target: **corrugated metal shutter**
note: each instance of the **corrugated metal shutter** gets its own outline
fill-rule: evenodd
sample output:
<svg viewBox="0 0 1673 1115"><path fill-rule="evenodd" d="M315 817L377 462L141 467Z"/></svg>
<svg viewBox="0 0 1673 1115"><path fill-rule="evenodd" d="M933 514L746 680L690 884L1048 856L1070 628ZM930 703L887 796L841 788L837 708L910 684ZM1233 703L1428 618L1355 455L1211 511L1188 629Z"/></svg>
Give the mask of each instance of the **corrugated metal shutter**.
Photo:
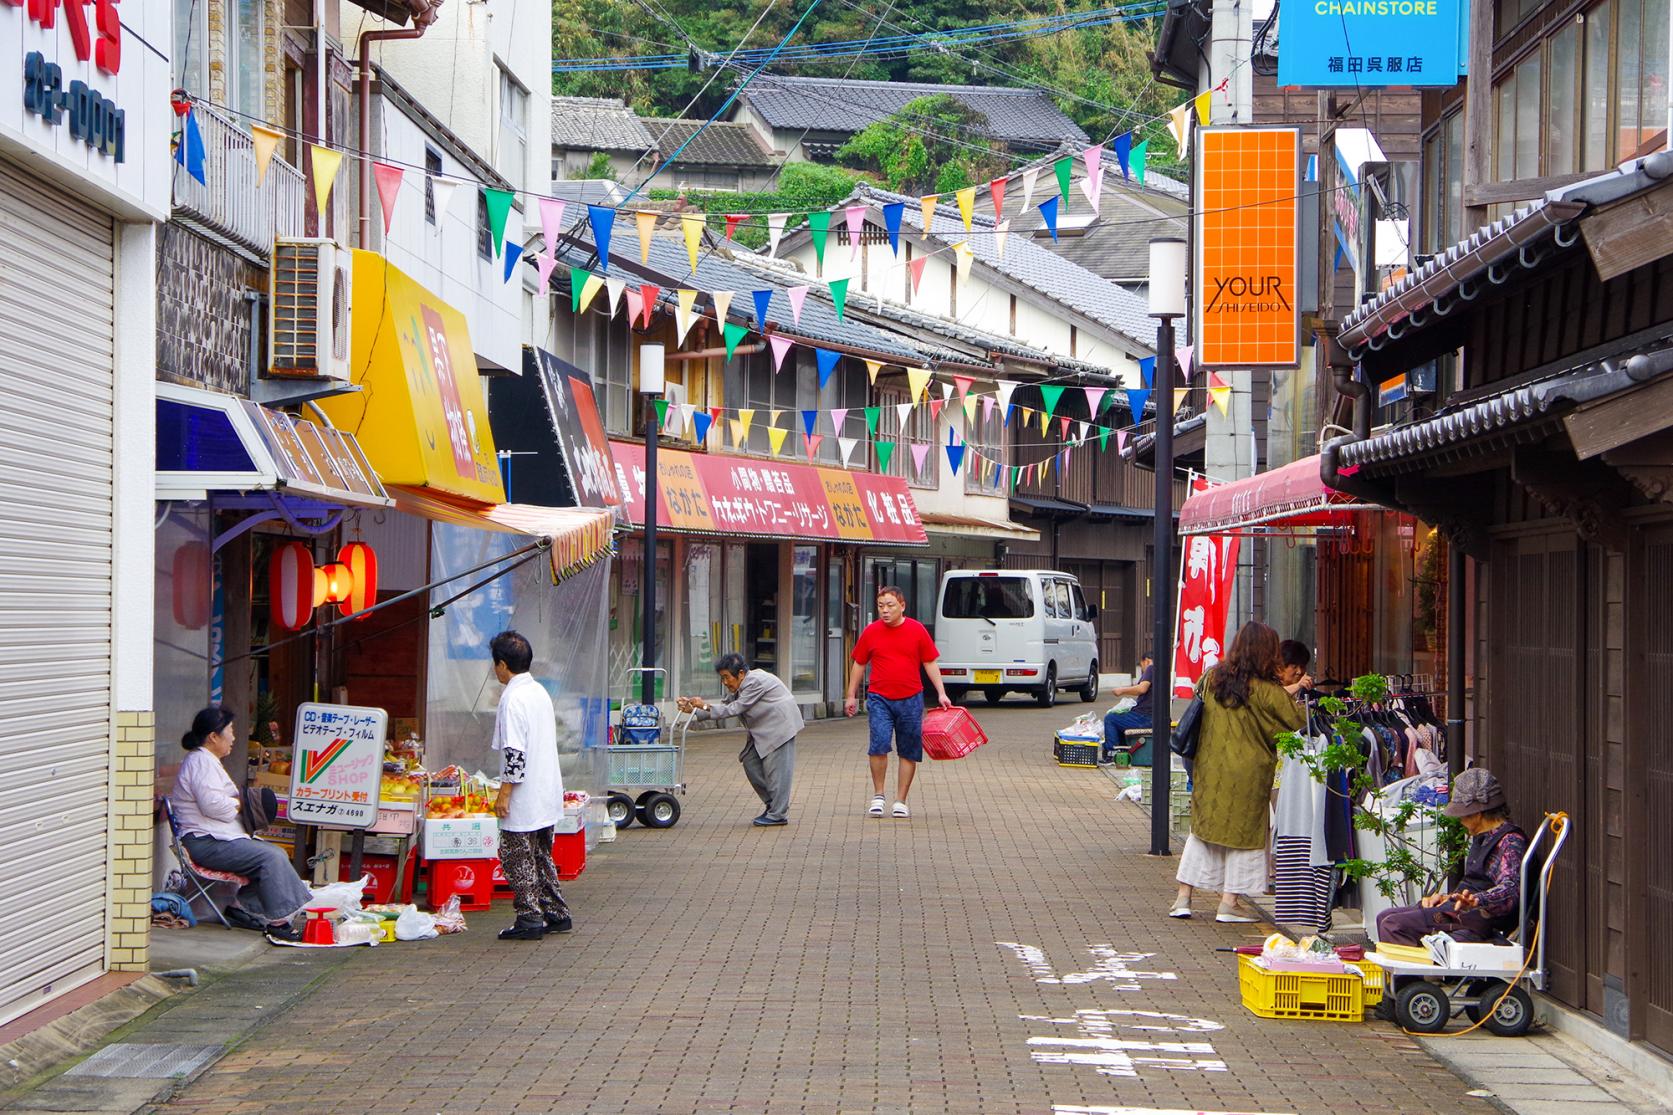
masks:
<svg viewBox="0 0 1673 1115"><path fill-rule="evenodd" d="M0 1022L99 974L104 959L111 698L113 403L113 224L71 194L0 160L0 427L0 896Z"/></svg>

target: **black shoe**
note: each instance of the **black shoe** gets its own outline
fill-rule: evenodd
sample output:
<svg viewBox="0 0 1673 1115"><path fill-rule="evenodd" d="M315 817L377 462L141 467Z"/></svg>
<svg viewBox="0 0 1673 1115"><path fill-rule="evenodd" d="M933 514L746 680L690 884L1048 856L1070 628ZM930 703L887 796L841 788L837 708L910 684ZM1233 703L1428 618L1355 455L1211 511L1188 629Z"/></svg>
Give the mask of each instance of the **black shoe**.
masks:
<svg viewBox="0 0 1673 1115"><path fill-rule="evenodd" d="M502 940L539 940L543 938L546 932L546 925L542 923L528 925L519 921L511 927L501 930L498 934L498 938Z"/></svg>
<svg viewBox="0 0 1673 1115"><path fill-rule="evenodd" d="M787 818L771 818L763 815L752 820L753 825L760 827L767 827L782 826L788 823Z"/></svg>
<svg viewBox="0 0 1673 1115"><path fill-rule="evenodd" d="M277 941L296 942L302 942L302 934L296 927L288 923L269 925L265 927L265 934L269 939Z"/></svg>
<svg viewBox="0 0 1673 1115"><path fill-rule="evenodd" d="M558 918L546 917L544 927L547 932L560 934L570 932L573 927L572 917L566 915Z"/></svg>

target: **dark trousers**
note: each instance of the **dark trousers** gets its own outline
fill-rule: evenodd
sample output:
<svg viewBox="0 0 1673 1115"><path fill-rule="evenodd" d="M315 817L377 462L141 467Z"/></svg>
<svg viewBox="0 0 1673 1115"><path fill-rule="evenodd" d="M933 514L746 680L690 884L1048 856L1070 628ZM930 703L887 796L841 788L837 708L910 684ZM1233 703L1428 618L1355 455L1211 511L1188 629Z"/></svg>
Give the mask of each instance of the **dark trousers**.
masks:
<svg viewBox="0 0 1673 1115"><path fill-rule="evenodd" d="M513 890L517 922L530 925L570 916L560 889L558 873L552 857L554 834L551 826L540 830L517 832L501 831L499 853L502 871Z"/></svg>
<svg viewBox="0 0 1673 1115"><path fill-rule="evenodd" d="M764 817L774 820L787 819L795 753L795 739L790 740L764 757L758 754L752 741L746 740L739 757L747 778L764 805Z"/></svg>
<svg viewBox="0 0 1673 1115"><path fill-rule="evenodd" d="M1143 712L1130 711L1122 713L1111 712L1106 714L1103 721L1104 731L1103 754L1106 759L1112 755L1115 748L1125 746L1124 732L1129 729L1140 728L1148 729L1152 727L1152 715L1149 711Z"/></svg>
<svg viewBox="0 0 1673 1115"><path fill-rule="evenodd" d="M1438 932L1446 932L1456 940L1481 942L1493 940L1497 935L1495 928L1479 910L1455 911L1453 902L1447 902L1429 909L1414 905L1388 908L1377 916L1378 943L1420 946L1424 936Z"/></svg>

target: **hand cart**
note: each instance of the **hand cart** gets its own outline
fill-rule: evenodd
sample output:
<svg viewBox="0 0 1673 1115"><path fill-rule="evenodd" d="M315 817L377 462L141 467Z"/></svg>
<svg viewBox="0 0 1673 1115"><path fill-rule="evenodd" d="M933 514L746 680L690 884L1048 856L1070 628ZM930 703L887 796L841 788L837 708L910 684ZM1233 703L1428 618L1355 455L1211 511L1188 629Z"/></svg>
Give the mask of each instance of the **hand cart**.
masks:
<svg viewBox="0 0 1673 1115"><path fill-rule="evenodd" d="M684 795L683 756L686 736L694 716L676 713L671 722L664 726L658 705L630 702L625 696L622 703L620 722L607 750L608 815L619 830L628 827L636 819L648 828L663 829L676 825L682 811L676 794ZM630 668L623 681L629 689L646 673L667 675L663 668Z"/></svg>
<svg viewBox="0 0 1673 1115"><path fill-rule="evenodd" d="M1431 1034L1442 1032L1456 1011L1466 1011L1473 1022L1500 1036L1519 1036L1526 1033L1535 1020L1534 1002L1523 981L1543 992L1549 980L1544 940L1550 872L1568 835L1569 820L1565 813L1547 814L1530 841L1522 862L1519 904L1520 965L1500 967L1449 967L1396 960L1373 953L1367 959L1385 969L1395 1021L1410 1033ZM1530 917L1529 875L1538 883L1537 918ZM1537 851L1548 831L1554 840L1542 865L1537 859ZM1533 957L1525 955L1531 946Z"/></svg>

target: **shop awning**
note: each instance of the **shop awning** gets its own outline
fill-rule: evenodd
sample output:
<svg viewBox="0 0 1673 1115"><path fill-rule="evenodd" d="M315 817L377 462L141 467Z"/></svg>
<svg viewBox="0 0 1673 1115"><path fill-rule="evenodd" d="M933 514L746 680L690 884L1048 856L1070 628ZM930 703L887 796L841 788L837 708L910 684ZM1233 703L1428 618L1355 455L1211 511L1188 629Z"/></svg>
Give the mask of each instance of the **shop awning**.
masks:
<svg viewBox="0 0 1673 1115"><path fill-rule="evenodd" d="M927 545L927 535L904 478L754 458L693 453L658 447L658 528L684 533L771 538L801 538L903 545ZM645 520L645 452L642 443L612 441L611 446L630 523L641 526Z"/></svg>
<svg viewBox="0 0 1673 1115"><path fill-rule="evenodd" d="M1382 508L1354 501L1351 497L1326 487L1320 476L1320 457L1313 455L1264 473L1209 488L1188 498L1180 509L1179 534L1188 535L1216 533L1257 526L1313 527L1346 524L1348 512Z"/></svg>
<svg viewBox="0 0 1673 1115"><path fill-rule="evenodd" d="M558 508L524 504L499 504L473 510L436 498L423 490L396 486L389 489L396 509L431 520L480 529L522 534L549 542L553 577L560 578L605 556L610 552L614 515L613 510L598 508Z"/></svg>
<svg viewBox="0 0 1673 1115"><path fill-rule="evenodd" d="M1033 496L1013 493L1009 499L1012 504L1023 508L1032 513L1049 517L1075 517L1086 514L1090 509L1089 505L1059 498L1043 496Z"/></svg>
<svg viewBox="0 0 1673 1115"><path fill-rule="evenodd" d="M982 517L955 515L936 512L922 512L920 519L928 530L935 533L960 536L997 538L1015 541L1037 541L1040 537L1039 531L1005 520L994 520Z"/></svg>
<svg viewBox="0 0 1673 1115"><path fill-rule="evenodd" d="M464 316L376 253L356 249L353 254L351 380L363 389L357 393L331 397L318 403L338 428L355 430L373 467L386 484L425 489L431 495L467 505L500 504L505 497L478 369Z"/></svg>
<svg viewBox="0 0 1673 1115"><path fill-rule="evenodd" d="M155 385L156 410L155 485L158 500L200 500L217 491L273 491L330 504L387 508L391 502L353 434L287 415L236 396L168 383Z"/></svg>

